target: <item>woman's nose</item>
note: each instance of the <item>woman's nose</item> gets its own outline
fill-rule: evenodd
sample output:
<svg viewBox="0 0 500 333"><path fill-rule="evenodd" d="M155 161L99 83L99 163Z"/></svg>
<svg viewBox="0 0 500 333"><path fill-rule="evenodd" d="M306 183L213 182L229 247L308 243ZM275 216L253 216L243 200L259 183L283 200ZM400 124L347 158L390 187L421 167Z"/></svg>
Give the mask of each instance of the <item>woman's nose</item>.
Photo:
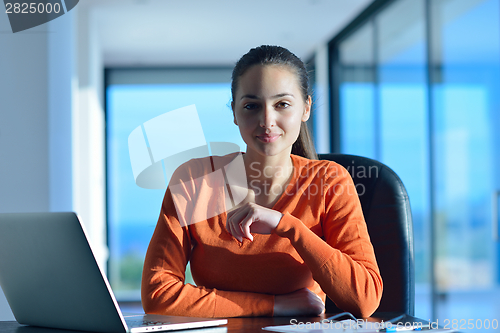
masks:
<svg viewBox="0 0 500 333"><path fill-rule="evenodd" d="M264 128L270 128L274 126L276 121L275 116L275 112L272 106L267 106L262 109L261 113L260 126Z"/></svg>

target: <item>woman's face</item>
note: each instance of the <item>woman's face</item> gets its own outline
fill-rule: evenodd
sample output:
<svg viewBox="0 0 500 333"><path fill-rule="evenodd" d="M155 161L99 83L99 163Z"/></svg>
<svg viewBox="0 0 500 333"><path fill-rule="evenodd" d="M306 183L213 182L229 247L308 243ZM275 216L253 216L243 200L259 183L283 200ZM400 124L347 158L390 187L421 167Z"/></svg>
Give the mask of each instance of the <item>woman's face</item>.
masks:
<svg viewBox="0 0 500 333"><path fill-rule="evenodd" d="M240 133L247 146L247 153L254 152L264 156L289 155L293 144L297 139L300 129L301 123L309 118L311 100L304 101L296 74L287 67L275 65L255 65L247 70L243 75L239 77L238 86L232 105L235 124L239 126Z"/></svg>

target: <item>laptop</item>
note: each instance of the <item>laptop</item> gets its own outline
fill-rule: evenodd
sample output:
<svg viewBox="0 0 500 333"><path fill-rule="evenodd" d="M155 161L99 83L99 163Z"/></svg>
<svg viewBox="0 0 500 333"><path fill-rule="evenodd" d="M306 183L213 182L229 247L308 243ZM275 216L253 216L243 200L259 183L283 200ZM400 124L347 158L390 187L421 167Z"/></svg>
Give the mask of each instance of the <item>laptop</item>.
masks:
<svg viewBox="0 0 500 333"><path fill-rule="evenodd" d="M120 309L106 277L96 261L82 225L75 213L2 213L0 217L0 285L16 319L20 324L73 330L112 333L165 331L219 326L227 323L227 319L211 319L188 317L153 315L123 315ZM218 330L227 331L226 327L217 327Z"/></svg>

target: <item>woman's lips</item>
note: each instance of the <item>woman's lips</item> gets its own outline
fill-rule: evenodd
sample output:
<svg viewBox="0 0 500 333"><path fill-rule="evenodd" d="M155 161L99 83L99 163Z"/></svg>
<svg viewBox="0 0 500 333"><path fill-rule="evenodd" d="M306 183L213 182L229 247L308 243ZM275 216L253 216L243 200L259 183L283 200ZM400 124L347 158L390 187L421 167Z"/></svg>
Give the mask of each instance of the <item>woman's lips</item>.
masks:
<svg viewBox="0 0 500 333"><path fill-rule="evenodd" d="M268 143L276 141L280 136L280 134L267 134L265 135L261 135L257 136L258 139L263 142Z"/></svg>

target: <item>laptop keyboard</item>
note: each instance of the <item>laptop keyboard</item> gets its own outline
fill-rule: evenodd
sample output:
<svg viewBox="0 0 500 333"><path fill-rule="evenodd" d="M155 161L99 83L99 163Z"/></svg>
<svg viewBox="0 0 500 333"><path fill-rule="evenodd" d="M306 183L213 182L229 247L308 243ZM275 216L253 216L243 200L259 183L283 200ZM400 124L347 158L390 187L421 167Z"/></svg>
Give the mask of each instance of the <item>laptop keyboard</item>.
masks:
<svg viewBox="0 0 500 333"><path fill-rule="evenodd" d="M170 324L170 322L156 321L152 321L134 320L127 320L127 325L134 327L141 327L154 326L165 325Z"/></svg>

